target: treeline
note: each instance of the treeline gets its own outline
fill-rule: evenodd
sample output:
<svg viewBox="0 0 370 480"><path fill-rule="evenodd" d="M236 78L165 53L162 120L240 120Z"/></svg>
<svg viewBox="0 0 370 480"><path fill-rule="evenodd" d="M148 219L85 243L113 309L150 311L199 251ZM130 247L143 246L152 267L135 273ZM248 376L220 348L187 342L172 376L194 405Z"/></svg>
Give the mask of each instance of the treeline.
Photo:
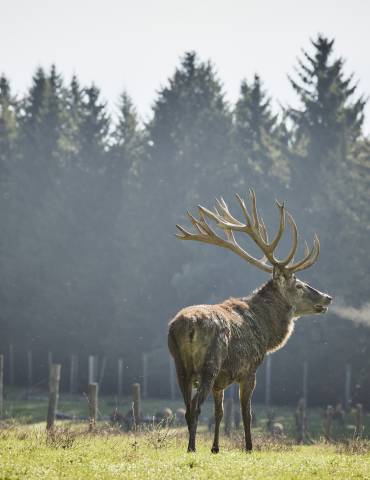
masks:
<svg viewBox="0 0 370 480"><path fill-rule="evenodd" d="M318 287L354 306L368 301L369 269L368 241L369 233L370 144L363 132L365 100L351 75L344 73L344 61L334 53L334 41L319 35L302 55L290 82L297 95L297 109L286 106L276 112L259 76L242 81L239 98L234 106L227 102L213 63L202 61L193 51L185 54L176 70L154 100L151 120L143 125L127 92L121 95L117 115L111 116L97 86L82 86L76 76L68 85L54 65L49 71L38 68L27 93L20 98L13 94L10 81L3 75L0 80L0 213L2 232L0 239L1 350L11 342L19 352L33 349L38 377L46 376L46 352L50 350L62 361L71 353L123 356L127 369L127 385L139 378L141 353L166 347L166 321L186 304L214 302L229 296L245 295L268 278L223 250L175 241L175 224L186 222L184 213L199 203L211 206L215 196L223 196L233 208L233 192L244 194L251 185L255 190L267 225L277 227L273 198L284 199L297 220L302 238L310 239L317 230L323 250L319 263L304 277ZM277 402L295 402L299 393L300 366L305 359L309 362L311 403L333 402L342 398L345 363L352 363L359 401L370 399L370 330L329 315L301 320L297 325L296 334L284 350L274 355L273 376L279 378L272 398ZM167 394L167 373L152 364L152 393ZM22 379L23 366L20 360L18 379Z"/></svg>

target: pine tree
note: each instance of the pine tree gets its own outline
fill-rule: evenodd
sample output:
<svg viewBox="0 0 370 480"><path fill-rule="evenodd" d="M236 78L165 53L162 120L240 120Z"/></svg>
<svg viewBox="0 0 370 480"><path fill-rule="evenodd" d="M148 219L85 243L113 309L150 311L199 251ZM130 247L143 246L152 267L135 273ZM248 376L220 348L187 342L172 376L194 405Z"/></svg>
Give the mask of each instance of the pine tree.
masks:
<svg viewBox="0 0 370 480"><path fill-rule="evenodd" d="M121 295L120 306L123 316L131 320L120 328L128 329L121 333L124 337L129 333L140 336L144 327L148 332L146 348L150 348L149 343L158 336L153 318L167 316L172 312L177 292L171 280L175 271L180 271L186 260L179 244L173 240L174 226L183 216L185 211L198 203L200 198L205 199L224 193L230 194L234 170L230 166L232 121L230 112L224 97L221 84L211 63L201 61L194 52L188 52L183 57L180 64L165 86L159 92L153 107L153 117L147 126L148 138L148 147L140 177L142 185L135 198L126 208L130 210L122 225L122 236L130 246L131 255L125 257L125 271L131 273L130 281L121 286L125 293ZM139 304L143 307L139 311L133 306ZM201 273L207 277L207 268ZM129 311L137 313L128 316ZM169 295L173 301L168 302Z"/></svg>
<svg viewBox="0 0 370 480"><path fill-rule="evenodd" d="M299 61L296 71L298 80L290 79L290 83L298 95L302 107L295 109L291 108L289 113L295 127L295 145L299 160L295 170L296 177L301 173L300 178L296 178L300 185L318 186L319 190L324 171L333 168L338 162L345 161L351 149L351 145L360 137L364 116L365 101L363 97L355 97L357 87L353 80L353 75L346 76L344 72L344 60L340 58L332 59L334 48L334 40L330 40L322 35L318 35L317 39L311 42L314 49L313 55L303 50L304 59Z"/></svg>
<svg viewBox="0 0 370 480"><path fill-rule="evenodd" d="M130 97L125 91L120 97L118 122L112 134L113 144L110 149L111 158L113 163L112 168L112 173L122 179L123 176L127 176L129 172L137 177L142 166L145 152L145 133L140 127L138 114Z"/></svg>
<svg viewBox="0 0 370 480"><path fill-rule="evenodd" d="M110 125L110 120L106 108L106 103L100 99L100 91L95 85L90 86L92 87L84 88L82 92L82 102L80 106L79 134L80 144L80 148L78 154L81 168L85 169L91 173L98 173L104 171L107 167L105 163L106 157L106 153L108 146L108 137ZM78 90L74 95L78 102Z"/></svg>
<svg viewBox="0 0 370 480"><path fill-rule="evenodd" d="M0 183L3 185L6 178L8 177L9 171L15 159L15 153L17 133L17 119L16 115L17 111L17 102L15 98L11 93L10 85L8 80L3 74L0 78ZM3 191L3 196L6 194Z"/></svg>
<svg viewBox="0 0 370 480"><path fill-rule="evenodd" d="M33 78L32 85L27 95L22 101L20 119L20 141L19 146L21 159L27 176L26 180L33 200L39 202L47 188L52 188L60 173L61 161L63 154L61 141L65 127L65 97L62 79L53 65L48 76L42 68L38 68Z"/></svg>
<svg viewBox="0 0 370 480"><path fill-rule="evenodd" d="M314 52L303 51L303 58L299 61L296 71L296 79L289 79L298 96L301 106L288 112L293 125L292 147L294 155L291 162L292 180L291 185L295 206L300 212L303 227L300 232L304 234L308 224L313 229L319 231L322 254L319 264L311 274L317 283L324 280L336 294L354 304L365 296L366 284L365 279L369 270L366 246L368 235L365 204L368 200L369 167L364 160L362 129L364 115L365 99L359 95L352 75L345 75L343 58L334 58L334 41L320 35L311 44ZM338 322L334 330L328 320L321 323L322 334L332 346L330 352L314 344L314 331L303 323L300 327L301 336L295 338L303 346L310 343L314 346L311 355L330 367L327 373L328 383L335 386L335 380L329 376L333 375L333 364L345 350L353 352L361 336L350 322ZM318 391L323 395L323 386L318 382ZM348 288L349 285L357 285L355 290Z"/></svg>
<svg viewBox="0 0 370 480"><path fill-rule="evenodd" d="M230 153L231 139L231 116L222 90L222 86L216 75L213 65L209 62L201 62L194 52L189 52L184 55L180 66L169 80L169 84L160 91L154 106L154 117L148 127L152 148L150 153L152 166L160 180L160 187L163 192L163 200L169 201L165 186L166 180L170 182L176 181L176 186L172 183L171 193L176 187L178 195L186 192L188 200L193 196L198 197L202 193L211 192L215 193L220 185L224 185Z"/></svg>
<svg viewBox="0 0 370 480"><path fill-rule="evenodd" d="M258 189L266 189L273 181L272 177L287 181L288 177L287 165L281 154L281 149L284 142L283 133L284 124L278 121L278 116L272 112L271 100L263 89L263 85L259 76L255 75L253 80L250 84L245 80L241 83L240 96L235 106L234 139L234 146L238 167L242 176L247 176L249 184Z"/></svg>
<svg viewBox="0 0 370 480"><path fill-rule="evenodd" d="M77 76L73 75L72 79L68 87L65 91L65 103L66 121L61 142L64 154L63 157L66 169L77 163L77 158L81 149L80 134L80 127L82 114L81 109L83 101L83 90L80 86Z"/></svg>
<svg viewBox="0 0 370 480"><path fill-rule="evenodd" d="M5 75L0 75L0 199L0 220L2 227L2 233L0 239L0 259L2 279L0 289L0 299L2 307L1 323L0 328L2 332L6 331L9 339L9 335L12 329L10 319L13 313L14 307L11 300L17 287L13 282L14 274L13 270L14 264L14 257L13 246L17 240L17 227L19 220L17 216L19 210L15 204L14 193L14 188L15 170L17 166L17 145L18 125L17 121L18 105L18 100L12 95L10 84Z"/></svg>

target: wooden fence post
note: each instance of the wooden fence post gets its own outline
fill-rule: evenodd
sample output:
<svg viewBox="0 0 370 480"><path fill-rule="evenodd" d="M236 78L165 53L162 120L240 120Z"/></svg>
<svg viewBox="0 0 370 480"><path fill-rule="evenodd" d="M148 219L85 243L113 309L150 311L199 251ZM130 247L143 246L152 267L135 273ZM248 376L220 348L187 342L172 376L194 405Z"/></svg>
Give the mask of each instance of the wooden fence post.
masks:
<svg viewBox="0 0 370 480"><path fill-rule="evenodd" d="M94 382L93 383L89 383L88 388L88 392L89 414L89 432L93 431L96 425L98 408L98 383Z"/></svg>
<svg viewBox="0 0 370 480"><path fill-rule="evenodd" d="M273 433L273 429L275 418L275 412L271 409L270 408L267 412L267 420L266 427L268 432L272 434Z"/></svg>
<svg viewBox="0 0 370 480"><path fill-rule="evenodd" d="M49 377L49 397L47 417L47 425L46 427L49 432L53 428L55 419L59 394L59 384L60 380L61 364L53 364L50 366Z"/></svg>
<svg viewBox="0 0 370 480"><path fill-rule="evenodd" d="M271 355L267 355L266 359L265 376L265 404L267 411L270 407L271 403Z"/></svg>
<svg viewBox="0 0 370 480"><path fill-rule="evenodd" d="M140 425L141 415L141 407L140 388L140 384L138 383L134 383L132 393L133 391L133 412L134 418L135 428L139 426Z"/></svg>
<svg viewBox="0 0 370 480"><path fill-rule="evenodd" d="M308 390L308 362L306 361L304 361L303 365L303 369L302 388L302 397L304 400L305 404L305 408L307 408Z"/></svg>
<svg viewBox="0 0 370 480"><path fill-rule="evenodd" d="M142 355L142 383L143 387L142 390L142 394L143 398L147 398L148 396L148 354L144 352Z"/></svg>
<svg viewBox="0 0 370 480"><path fill-rule="evenodd" d="M300 444L305 443L307 439L307 425L306 406L304 398L301 398L298 402L297 408L295 414L295 420L297 436L297 442Z"/></svg>
<svg viewBox="0 0 370 480"><path fill-rule="evenodd" d="M4 355L1 354L0 357L0 418L2 418L3 414L3 382L4 374L3 376L4 368Z"/></svg>
<svg viewBox="0 0 370 480"><path fill-rule="evenodd" d="M351 365L347 362L345 369L345 396L344 407L346 412L350 411L351 401Z"/></svg>
<svg viewBox="0 0 370 480"><path fill-rule="evenodd" d="M362 434L363 430L363 409L362 404L358 403L356 406L355 420L356 424L355 429L355 438L360 438Z"/></svg>
<svg viewBox="0 0 370 480"><path fill-rule="evenodd" d="M97 380L97 360L96 356L92 355L89 355L88 360L88 384L91 384L96 382Z"/></svg>
<svg viewBox="0 0 370 480"><path fill-rule="evenodd" d="M27 352L27 398L28 400L32 389L33 381L33 377L32 358L32 352L33 351L29 350Z"/></svg>
<svg viewBox="0 0 370 480"><path fill-rule="evenodd" d="M101 390L104 377L106 368L107 357L105 356L103 356L101 364L99 376L99 380L98 382Z"/></svg>
<svg viewBox="0 0 370 480"><path fill-rule="evenodd" d="M333 407L330 405L328 405L326 410L324 426L325 428L325 437L326 441L330 442L331 440L331 430L332 422L334 411Z"/></svg>
<svg viewBox="0 0 370 480"><path fill-rule="evenodd" d="M170 359L170 390L171 400L175 400L176 396L176 378L175 365L173 360L171 356Z"/></svg>
<svg viewBox="0 0 370 480"><path fill-rule="evenodd" d="M70 393L73 394L77 392L77 388L78 370L78 356L75 354L71 354L70 357Z"/></svg>
<svg viewBox="0 0 370 480"><path fill-rule="evenodd" d="M118 399L118 403L119 405L122 399L123 388L123 360L122 358L118 358L118 376L117 378L118 382L117 389Z"/></svg>
<svg viewBox="0 0 370 480"><path fill-rule="evenodd" d="M49 372L52 362L53 364L52 357L52 352L50 351L48 351L48 356L47 360L48 366L48 370Z"/></svg>
<svg viewBox="0 0 370 480"><path fill-rule="evenodd" d="M12 344L10 344L9 347L9 363L8 361L9 367L9 383L12 387L14 384L14 349Z"/></svg>

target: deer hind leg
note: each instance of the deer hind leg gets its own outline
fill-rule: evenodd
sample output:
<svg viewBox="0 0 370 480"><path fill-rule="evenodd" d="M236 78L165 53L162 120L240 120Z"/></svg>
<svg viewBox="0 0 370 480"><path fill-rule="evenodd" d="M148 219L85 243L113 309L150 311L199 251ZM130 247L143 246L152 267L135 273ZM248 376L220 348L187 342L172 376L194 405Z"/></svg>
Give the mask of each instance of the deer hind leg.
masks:
<svg viewBox="0 0 370 480"><path fill-rule="evenodd" d="M213 445L211 451L213 453L219 453L219 430L221 421L223 417L223 406L224 390L215 390L213 387L214 407L215 425L214 438Z"/></svg>
<svg viewBox="0 0 370 480"><path fill-rule="evenodd" d="M201 410L201 406L204 402L212 389L216 378L220 369L221 351L219 355L214 350L208 354L206 358L201 372L201 376L197 392L191 403L191 417L189 433L189 437L188 452L195 452L195 440L198 420Z"/></svg>
<svg viewBox="0 0 370 480"><path fill-rule="evenodd" d="M187 424L189 432L190 432L191 409L192 389L192 380L189 376L185 368L181 359L176 357L175 364L178 382L184 401L186 409L185 417Z"/></svg>

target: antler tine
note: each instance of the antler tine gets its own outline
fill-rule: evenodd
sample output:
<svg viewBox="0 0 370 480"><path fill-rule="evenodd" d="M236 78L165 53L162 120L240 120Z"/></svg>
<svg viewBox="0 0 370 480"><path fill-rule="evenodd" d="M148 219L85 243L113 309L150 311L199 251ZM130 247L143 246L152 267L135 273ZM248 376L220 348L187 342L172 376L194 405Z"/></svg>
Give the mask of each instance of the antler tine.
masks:
<svg viewBox="0 0 370 480"><path fill-rule="evenodd" d="M220 200L216 199L217 204L221 211L223 215L223 217L227 219L227 221L237 225L242 226L243 224L233 216L230 212L226 203L222 197L221 196ZM222 215L219 216L222 217Z"/></svg>
<svg viewBox="0 0 370 480"><path fill-rule="evenodd" d="M235 244L237 243L233 233L232 230L228 229L225 229L224 231L227 237L227 239Z"/></svg>
<svg viewBox="0 0 370 480"><path fill-rule="evenodd" d="M300 271L308 268L315 263L319 255L320 251L320 243L317 234L315 234L314 237L313 245L311 249L305 256L302 260L296 263L285 268L292 273ZM307 245L306 247L306 253L307 251Z"/></svg>
<svg viewBox="0 0 370 480"><path fill-rule="evenodd" d="M176 224L176 228L183 234L181 235L177 233L176 232L175 236L180 239L185 239L192 236L193 235L180 225L178 224Z"/></svg>
<svg viewBox="0 0 370 480"><path fill-rule="evenodd" d="M198 233L192 233L188 231L183 227L179 225L175 226L180 230L181 234L176 234L177 238L184 240L193 240L216 245L232 250L241 257L248 262L267 272L271 273L273 268L260 260L247 253L238 243L234 237L233 230L241 231L241 227L244 228L246 226L242 224L238 220L236 224L225 221L223 217L199 205L198 207L199 215L199 219L195 218L189 211L188 215L193 225L196 229ZM225 233L226 239L218 235L210 226L207 222L205 216L209 217L217 223Z"/></svg>
<svg viewBox="0 0 370 480"><path fill-rule="evenodd" d="M260 228L261 234L265 243L268 244L268 234L267 229L265 225L262 216L260 219L260 224L261 230Z"/></svg>
<svg viewBox="0 0 370 480"><path fill-rule="evenodd" d="M256 197L255 193L253 189L249 189L250 199L251 197L252 210L252 214L253 218L254 226L258 231L259 229L259 224L260 226L258 212L257 210Z"/></svg>
<svg viewBox="0 0 370 480"><path fill-rule="evenodd" d="M310 250L306 242L304 259L294 263L294 257L297 251L298 239L298 228L291 214L285 210L285 205L276 201L280 216L278 230L273 240L269 243L267 228L258 211L256 197L254 190L250 188L249 193L251 201L251 215L248 211L245 201L236 193L236 197L244 217L244 223L237 219L231 214L225 200L221 197L216 200L216 205L212 211L198 204L199 218L195 218L189 211L188 216L197 233L191 233L181 226L176 225L180 232L177 237L184 240L194 240L210 244L214 244L232 250L248 262L267 272L271 272L275 266L289 273L293 273L310 267L318 258L320 251L320 244L317 235L315 234L312 248ZM292 241L290 249L286 258L280 261L274 256L274 252L280 241L285 230L286 222L286 215L291 228ZM234 235L235 232L244 232L251 238L264 254L263 259L258 259L251 255L239 245ZM219 236L207 222L207 218L213 221L225 234ZM266 264L267 260L271 265Z"/></svg>
<svg viewBox="0 0 370 480"><path fill-rule="evenodd" d="M213 230L207 222L205 218L204 214L203 207L199 205L198 208L200 221L200 225L206 233L212 237L219 238L218 236ZM204 210L207 210L207 213L214 214L205 208Z"/></svg>
<svg viewBox="0 0 370 480"><path fill-rule="evenodd" d="M244 225L230 215L230 221L229 216L225 219L223 215L218 213L215 213L204 207L198 204L198 209L203 220L205 222L204 216L210 218L216 222L218 226L224 230L227 229L243 230Z"/></svg>
<svg viewBox="0 0 370 480"><path fill-rule="evenodd" d="M198 205L198 209L201 220L203 220L204 223L205 221L205 219L204 214L218 223L222 221L222 217L217 213L215 213L200 205Z"/></svg>
<svg viewBox="0 0 370 480"><path fill-rule="evenodd" d="M197 230L200 233L198 234L203 234L205 231L202 227L199 221L188 211L187 210L187 214L190 219L190 220L192 224Z"/></svg>
<svg viewBox="0 0 370 480"><path fill-rule="evenodd" d="M262 219L262 224L259 218L256 201L255 191L252 189L249 190L252 206L252 213L253 221L248 211L244 201L237 193L236 197L242 209L244 215L246 219L246 224L242 231L248 234L262 251L266 259L273 265L277 263L273 255L273 248L268 244L267 235L267 230Z"/></svg>
<svg viewBox="0 0 370 480"><path fill-rule="evenodd" d="M236 194L236 197L241 208L243 212L244 216L246 220L246 227L251 227L252 225L251 219L248 211L244 201L240 196L239 194Z"/></svg>
<svg viewBox="0 0 370 480"><path fill-rule="evenodd" d="M319 256L320 252L320 242L318 237L316 233L314 235L314 244L316 244L316 249L315 253L311 256L311 258L307 260L307 262L303 265L301 266L300 270L306 269L313 265L317 260ZM294 270L297 271L299 270Z"/></svg>
<svg viewBox="0 0 370 480"><path fill-rule="evenodd" d="M280 216L279 224L279 228L277 233L274 239L270 244L270 248L272 252L275 250L284 232L285 228L285 207L284 202L281 203L276 200L275 202L279 210Z"/></svg>
<svg viewBox="0 0 370 480"><path fill-rule="evenodd" d="M290 261L294 258L297 249L298 241L298 231L297 226L292 216L289 212L286 212L288 219L288 221L291 227L292 239L292 244L289 252L287 256L284 260L280 261L279 260L279 265L284 266L288 265Z"/></svg>

